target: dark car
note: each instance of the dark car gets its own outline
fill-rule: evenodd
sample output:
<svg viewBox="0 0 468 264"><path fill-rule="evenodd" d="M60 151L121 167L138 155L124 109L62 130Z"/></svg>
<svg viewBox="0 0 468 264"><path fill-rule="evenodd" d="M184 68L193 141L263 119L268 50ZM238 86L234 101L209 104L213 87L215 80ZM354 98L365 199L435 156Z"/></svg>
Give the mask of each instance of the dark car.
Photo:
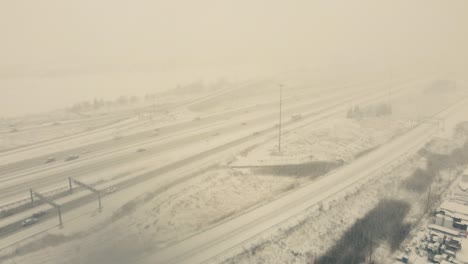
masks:
<svg viewBox="0 0 468 264"><path fill-rule="evenodd" d="M137 149L137 152L144 152L147 150L144 148L141 148Z"/></svg>
<svg viewBox="0 0 468 264"><path fill-rule="evenodd" d="M42 211L32 214L32 218L36 218L36 219L41 217L47 213L46 211Z"/></svg>

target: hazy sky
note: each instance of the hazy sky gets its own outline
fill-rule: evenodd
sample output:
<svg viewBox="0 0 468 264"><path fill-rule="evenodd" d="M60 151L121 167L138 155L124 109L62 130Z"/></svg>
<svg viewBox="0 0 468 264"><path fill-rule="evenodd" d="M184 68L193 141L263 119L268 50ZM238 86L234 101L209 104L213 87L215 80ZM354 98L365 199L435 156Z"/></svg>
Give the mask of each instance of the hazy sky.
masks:
<svg viewBox="0 0 468 264"><path fill-rule="evenodd" d="M468 1L464 0L260 0L172 0L168 1L148 0L2 0L0 4L0 116L48 110L93 97L113 97L123 94L136 94L163 89L198 78L213 78L223 75L236 77L283 70L296 66L311 65L327 68L331 65L351 65L355 67L371 68L412 64L433 67L467 61L468 31Z"/></svg>

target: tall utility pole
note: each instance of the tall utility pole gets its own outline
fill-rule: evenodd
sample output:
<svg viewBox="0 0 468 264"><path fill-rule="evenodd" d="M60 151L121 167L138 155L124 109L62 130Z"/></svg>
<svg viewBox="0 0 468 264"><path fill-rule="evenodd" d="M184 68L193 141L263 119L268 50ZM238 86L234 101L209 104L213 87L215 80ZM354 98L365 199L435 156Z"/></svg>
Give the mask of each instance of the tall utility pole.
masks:
<svg viewBox="0 0 468 264"><path fill-rule="evenodd" d="M278 150L279 154L281 151L281 135L282 117L282 84L280 84L280 94L279 111L279 127Z"/></svg>
<svg viewBox="0 0 468 264"><path fill-rule="evenodd" d="M152 116L151 114L152 118L151 118L153 122L156 115L156 97L153 98L152 111Z"/></svg>
<svg viewBox="0 0 468 264"><path fill-rule="evenodd" d="M427 198L426 212L429 212L429 210L431 206L431 188L432 182L431 182L428 187Z"/></svg>
<svg viewBox="0 0 468 264"><path fill-rule="evenodd" d="M393 80L393 72L391 68L390 70L390 84L389 89L388 100L388 104L391 105L392 90Z"/></svg>
<svg viewBox="0 0 468 264"><path fill-rule="evenodd" d="M390 76L390 82L388 90L388 111L389 109L390 113L388 113L388 127L391 127L392 123L392 119L391 116L393 111L392 104L392 87L394 82L393 81L393 71L391 65L390 68L389 72Z"/></svg>

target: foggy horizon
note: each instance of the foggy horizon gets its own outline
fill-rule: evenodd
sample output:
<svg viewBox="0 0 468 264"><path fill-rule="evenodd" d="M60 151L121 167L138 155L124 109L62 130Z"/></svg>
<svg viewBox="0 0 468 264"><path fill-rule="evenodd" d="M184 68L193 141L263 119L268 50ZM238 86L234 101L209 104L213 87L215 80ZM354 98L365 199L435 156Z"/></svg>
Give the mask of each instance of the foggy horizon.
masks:
<svg viewBox="0 0 468 264"><path fill-rule="evenodd" d="M49 0L38 2L22 0L0 3L0 30L4 38L0 45L0 89L7 95L0 98L0 113L6 116L27 114L34 109L42 112L64 107L78 101L124 94L143 94L150 91L171 89L180 84L217 78L246 79L260 72L266 75L306 67L333 72L333 67L345 65L344 69L382 69L382 74L390 75L391 68L397 76L399 67L410 67L417 72L452 71L466 71L468 53L465 48L468 44L468 30L458 25L468 24L466 13L468 3L462 0L446 1L395 1L377 2L368 0L352 1L290 1L286 2L256 1L199 1L195 2L173 1L137 1L130 4L124 1L82 1L73 4ZM27 94L40 98L42 102L29 99Z"/></svg>

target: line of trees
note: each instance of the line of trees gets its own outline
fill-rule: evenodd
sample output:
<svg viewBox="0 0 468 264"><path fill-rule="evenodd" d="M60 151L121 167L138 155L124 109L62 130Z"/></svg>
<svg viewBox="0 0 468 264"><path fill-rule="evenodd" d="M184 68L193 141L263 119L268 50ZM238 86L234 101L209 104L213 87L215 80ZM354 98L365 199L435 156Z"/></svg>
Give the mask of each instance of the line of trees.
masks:
<svg viewBox="0 0 468 264"><path fill-rule="evenodd" d="M149 102L155 102L157 98L163 95L169 95L189 94L187 93L196 94L212 90L221 89L231 84L228 80L222 78L218 80L211 83L205 83L202 81L198 81L190 83L183 85L179 85L175 88L158 94L154 93L149 93L141 97L135 96L121 96L114 100L109 100L99 99L95 98L94 100L86 101L79 102L67 108L68 111L75 112L82 112L101 109L102 108L117 106L121 106L135 104L142 101Z"/></svg>
<svg viewBox="0 0 468 264"><path fill-rule="evenodd" d="M95 98L94 100L89 101L85 101L79 102L66 109L72 112L78 112L96 110L117 106L122 106L135 104L143 100L148 101L155 100L157 96L156 94L147 94L141 98L137 96L121 96L114 100L107 100Z"/></svg>
<svg viewBox="0 0 468 264"><path fill-rule="evenodd" d="M392 114L392 106L388 103L378 103L380 104L375 104L362 108L359 106L351 107L347 112L347 113L346 117L352 119L359 119L369 117L373 117L388 116Z"/></svg>
<svg viewBox="0 0 468 264"><path fill-rule="evenodd" d="M455 149L449 154L441 154L433 153L424 149L420 151L420 154L426 158L427 162L426 168L422 169L420 168L415 171L411 177L407 179L402 183L404 188L413 191L421 193L426 191L434 180L440 175L441 171L449 169L453 169L457 167L464 166L468 165L468 140L462 146Z"/></svg>
<svg viewBox="0 0 468 264"><path fill-rule="evenodd" d="M346 231L339 241L322 256L317 259L312 257L307 260L307 263L314 264L350 264L375 263L373 257L375 250L381 242L386 241L390 246L392 250L397 249L412 227L403 221L410 209L410 204L400 200L382 200L370 211L362 218L358 220L351 228Z"/></svg>

